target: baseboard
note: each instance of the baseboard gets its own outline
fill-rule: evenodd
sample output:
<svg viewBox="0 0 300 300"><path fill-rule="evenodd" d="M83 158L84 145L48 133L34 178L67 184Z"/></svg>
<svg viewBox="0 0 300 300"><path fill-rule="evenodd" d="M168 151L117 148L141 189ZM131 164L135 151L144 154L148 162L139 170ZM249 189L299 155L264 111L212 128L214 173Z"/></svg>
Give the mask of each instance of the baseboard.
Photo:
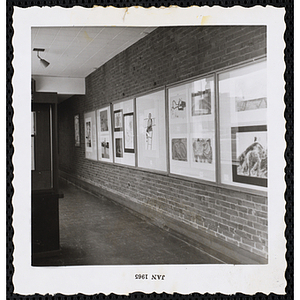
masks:
<svg viewBox="0 0 300 300"><path fill-rule="evenodd" d="M84 190L98 197L105 197L124 206L137 216L168 231L175 236L189 244L217 258L221 261L228 264L267 264L268 260L265 258L250 252L220 239L200 229L197 229L185 223L181 222L139 203L129 200L126 198L104 189L93 185L60 170L60 178L67 181Z"/></svg>

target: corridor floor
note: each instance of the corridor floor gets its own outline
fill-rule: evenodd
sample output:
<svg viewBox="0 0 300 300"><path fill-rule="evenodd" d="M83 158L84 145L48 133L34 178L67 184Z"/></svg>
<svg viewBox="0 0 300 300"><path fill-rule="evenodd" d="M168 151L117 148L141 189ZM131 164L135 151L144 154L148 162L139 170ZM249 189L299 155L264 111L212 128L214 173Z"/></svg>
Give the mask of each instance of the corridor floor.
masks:
<svg viewBox="0 0 300 300"><path fill-rule="evenodd" d="M51 256L35 258L34 265L39 266L59 266L82 265L122 265L155 264L211 264L222 263L221 261L182 241L168 232L140 218L122 206L104 197L100 198L94 196L70 184L65 183L60 187L65 197L59 200L60 229L60 242L61 250L57 253Z"/></svg>

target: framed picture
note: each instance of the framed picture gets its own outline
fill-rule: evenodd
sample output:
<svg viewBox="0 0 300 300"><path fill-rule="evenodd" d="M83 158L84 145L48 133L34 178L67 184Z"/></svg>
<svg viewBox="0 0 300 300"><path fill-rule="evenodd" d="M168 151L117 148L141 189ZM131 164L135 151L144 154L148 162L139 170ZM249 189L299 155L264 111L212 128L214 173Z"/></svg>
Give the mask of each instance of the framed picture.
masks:
<svg viewBox="0 0 300 300"><path fill-rule="evenodd" d="M92 152L92 123L91 118L86 118L85 121L85 139L86 151L88 152Z"/></svg>
<svg viewBox="0 0 300 300"><path fill-rule="evenodd" d="M110 106L107 106L97 110L96 114L97 122L97 132L98 154L98 160L101 161L112 162L113 160L112 142L111 125L111 113Z"/></svg>
<svg viewBox="0 0 300 300"><path fill-rule="evenodd" d="M110 157L109 148L110 150L110 144L108 140L106 139L108 138L103 137L101 140L101 157L107 159L111 158Z"/></svg>
<svg viewBox="0 0 300 300"><path fill-rule="evenodd" d="M117 138L115 139L116 151L116 157L121 158L123 158L123 151L122 138Z"/></svg>
<svg viewBox="0 0 300 300"><path fill-rule="evenodd" d="M267 98L265 97L261 97L263 98L252 99L248 100L238 99L235 100L236 107L236 111L238 112L250 110L255 110L260 109L267 108Z"/></svg>
<svg viewBox="0 0 300 300"><path fill-rule="evenodd" d="M136 128L137 136L136 140L137 154L137 165L142 168L167 172L167 158L166 160L167 152L166 129L165 90L160 90L136 98Z"/></svg>
<svg viewBox="0 0 300 300"><path fill-rule="evenodd" d="M134 116L133 112L129 113L124 114L124 152L130 153L134 153Z"/></svg>
<svg viewBox="0 0 300 300"><path fill-rule="evenodd" d="M211 93L210 89L205 89L207 90L195 92L191 94L192 108L192 116L206 115L211 114Z"/></svg>
<svg viewBox="0 0 300 300"><path fill-rule="evenodd" d="M170 98L170 115L171 119L181 119L185 120L186 118L186 101L184 93Z"/></svg>
<svg viewBox="0 0 300 300"><path fill-rule="evenodd" d="M101 132L107 132L109 130L108 121L108 111L106 110L102 110L104 111L100 111L100 128Z"/></svg>
<svg viewBox="0 0 300 300"><path fill-rule="evenodd" d="M254 126L232 127L231 129L232 161L232 171L233 181L236 182L267 187L268 170L267 135L267 125L260 125L258 126Z"/></svg>
<svg viewBox="0 0 300 300"><path fill-rule="evenodd" d="M84 114L84 124L85 154L86 158L94 160L97 160L98 155L97 146L97 132L96 125L97 127L96 120L96 113L97 112L93 111Z"/></svg>
<svg viewBox="0 0 300 300"><path fill-rule="evenodd" d="M193 138L192 141L193 161L197 163L206 164L212 164L213 156L212 142L210 138Z"/></svg>
<svg viewBox="0 0 300 300"><path fill-rule="evenodd" d="M187 161L187 138L173 138L172 141L172 159L174 160L183 161Z"/></svg>
<svg viewBox="0 0 300 300"><path fill-rule="evenodd" d="M80 146L80 130L79 115L75 115L74 118L74 123L75 139L75 145L76 147Z"/></svg>
<svg viewBox="0 0 300 300"><path fill-rule="evenodd" d="M155 137L153 139L154 131L154 126L156 126L156 118L153 117L154 113L153 112L149 112L148 111L147 116L144 120L145 138L145 150L155 150L155 146L154 145L153 140Z"/></svg>
<svg viewBox="0 0 300 300"><path fill-rule="evenodd" d="M114 131L122 131L123 129L123 110L122 109L114 111Z"/></svg>

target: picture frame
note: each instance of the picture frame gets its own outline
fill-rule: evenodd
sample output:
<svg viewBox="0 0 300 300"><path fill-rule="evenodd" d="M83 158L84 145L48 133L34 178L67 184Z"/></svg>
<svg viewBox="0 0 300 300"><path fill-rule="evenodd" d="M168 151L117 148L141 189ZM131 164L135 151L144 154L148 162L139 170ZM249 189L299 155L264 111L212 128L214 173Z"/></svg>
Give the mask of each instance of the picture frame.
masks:
<svg viewBox="0 0 300 300"><path fill-rule="evenodd" d="M244 100L237 99L235 100L236 112L242 112L250 110L265 109L267 108L267 99L266 97L262 97L260 98Z"/></svg>
<svg viewBox="0 0 300 300"><path fill-rule="evenodd" d="M96 160L98 159L98 153L97 136L96 111L90 111L92 112L88 112L84 113L84 136L85 152L85 156L87 159Z"/></svg>
<svg viewBox="0 0 300 300"><path fill-rule="evenodd" d="M75 147L79 147L80 145L80 125L79 114L78 114L74 116L74 125L75 141Z"/></svg>
<svg viewBox="0 0 300 300"><path fill-rule="evenodd" d="M115 141L115 145L116 157L119 158L123 158L123 145L122 138L116 138Z"/></svg>
<svg viewBox="0 0 300 300"><path fill-rule="evenodd" d="M123 131L123 110L121 109L114 111L114 130L115 132L122 131Z"/></svg>
<svg viewBox="0 0 300 300"><path fill-rule="evenodd" d="M103 132L108 132L109 130L109 118L108 120L109 116L108 111L107 109L100 111L100 131Z"/></svg>
<svg viewBox="0 0 300 300"><path fill-rule="evenodd" d="M232 162L232 180L235 182L266 187L268 186L268 170L267 125L256 125L254 126L248 126L232 127L231 130Z"/></svg>
<svg viewBox="0 0 300 300"><path fill-rule="evenodd" d="M173 138L172 141L172 160L182 161L183 162L187 162L188 160L187 142L187 138Z"/></svg>
<svg viewBox="0 0 300 300"><path fill-rule="evenodd" d="M211 90L209 89L205 89L207 90L195 92L191 93L191 98L192 106L191 104L192 110L192 116L209 115L211 114L212 107L211 102Z"/></svg>
<svg viewBox="0 0 300 300"><path fill-rule="evenodd" d="M92 135L93 131L92 126L92 121L90 117L85 119L85 142L86 152L92 152Z"/></svg>
<svg viewBox="0 0 300 300"><path fill-rule="evenodd" d="M110 106L106 106L97 110L96 114L97 124L97 133L98 155L98 160L100 161L113 162L112 140L111 115L111 110Z"/></svg>
<svg viewBox="0 0 300 300"><path fill-rule="evenodd" d="M123 130L124 138L124 152L129 153L134 153L134 114L132 111L131 113L127 113L123 115L123 122L124 132Z"/></svg>

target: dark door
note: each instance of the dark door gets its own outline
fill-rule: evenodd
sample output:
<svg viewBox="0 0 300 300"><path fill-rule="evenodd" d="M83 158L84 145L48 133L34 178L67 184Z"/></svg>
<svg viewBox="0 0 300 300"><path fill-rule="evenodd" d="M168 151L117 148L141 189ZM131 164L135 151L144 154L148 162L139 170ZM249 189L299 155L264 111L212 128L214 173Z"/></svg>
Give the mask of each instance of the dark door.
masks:
<svg viewBox="0 0 300 300"><path fill-rule="evenodd" d="M51 104L34 104L33 109L33 115L32 119L33 123L32 142L32 149L33 153L32 158L33 159L32 166L32 188L34 191L51 189L53 186L53 180L52 143L52 113Z"/></svg>

